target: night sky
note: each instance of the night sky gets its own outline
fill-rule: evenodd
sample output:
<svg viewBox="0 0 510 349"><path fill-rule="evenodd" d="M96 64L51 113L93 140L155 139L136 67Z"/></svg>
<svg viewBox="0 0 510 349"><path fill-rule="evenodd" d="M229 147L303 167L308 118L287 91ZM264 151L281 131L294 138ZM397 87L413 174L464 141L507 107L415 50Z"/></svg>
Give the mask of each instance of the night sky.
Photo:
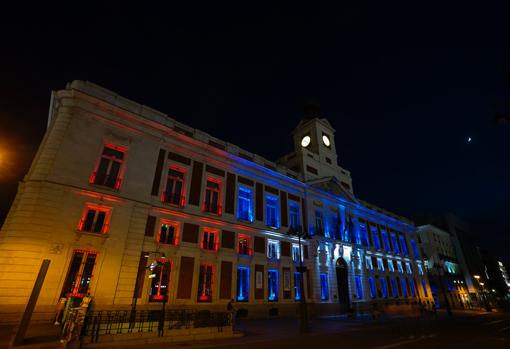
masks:
<svg viewBox="0 0 510 349"><path fill-rule="evenodd" d="M316 1L301 4L295 1L280 5L240 1L229 5L219 2L181 2L177 5L158 6L147 1L130 8L119 1L99 6L52 8L46 3L39 9L20 8L2 12L0 20L0 223L4 219L20 181L26 172L45 131L51 89L63 89L67 82L77 79L92 81L131 99L166 113L184 123L274 161L292 149L291 132L300 120L304 101L312 97L320 101L322 113L336 129L336 143L340 165L351 171L355 193L360 198L394 212L408 216L421 210L452 211L467 220L475 227L481 244L509 262L510 224L508 218L510 190L510 124L496 126L493 121L496 112L510 112L510 84L505 82L505 72L510 70L510 7L473 7L423 2L390 3L386 2L337 1L324 5Z"/></svg>

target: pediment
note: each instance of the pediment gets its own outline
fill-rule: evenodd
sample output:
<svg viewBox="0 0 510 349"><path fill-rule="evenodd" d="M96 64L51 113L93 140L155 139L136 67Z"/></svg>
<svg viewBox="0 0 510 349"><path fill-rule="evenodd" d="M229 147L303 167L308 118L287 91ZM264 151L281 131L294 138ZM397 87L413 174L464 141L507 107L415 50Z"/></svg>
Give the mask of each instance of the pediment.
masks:
<svg viewBox="0 0 510 349"><path fill-rule="evenodd" d="M338 196L344 199L354 203L358 203L358 201L351 192L345 189L335 177L332 176L310 181L308 183L313 187L329 193L335 196Z"/></svg>

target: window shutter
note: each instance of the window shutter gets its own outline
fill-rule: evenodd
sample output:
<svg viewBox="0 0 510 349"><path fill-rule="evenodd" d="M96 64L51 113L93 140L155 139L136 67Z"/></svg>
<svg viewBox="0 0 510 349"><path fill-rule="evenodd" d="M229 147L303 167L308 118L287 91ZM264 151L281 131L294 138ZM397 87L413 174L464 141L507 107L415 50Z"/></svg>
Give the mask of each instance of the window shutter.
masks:
<svg viewBox="0 0 510 349"><path fill-rule="evenodd" d="M235 233L231 231L223 230L222 232L221 247L224 248L229 248L233 249L235 246Z"/></svg>
<svg viewBox="0 0 510 349"><path fill-rule="evenodd" d="M287 199L287 193L283 191L280 191L280 208L281 222L281 226L283 227L287 227L288 225L288 218Z"/></svg>
<svg viewBox="0 0 510 349"><path fill-rule="evenodd" d="M264 267L265 266L256 264L255 266L254 281L255 288L254 297L256 299L264 299L264 286L265 278L264 271ZM261 275L259 274L262 273L262 286L261 288L257 288L257 274Z"/></svg>
<svg viewBox="0 0 510 349"><path fill-rule="evenodd" d="M189 195L189 199L188 203L192 205L199 206L200 204L200 199L202 179L203 163L194 160L193 165L191 180Z"/></svg>
<svg viewBox="0 0 510 349"><path fill-rule="evenodd" d="M308 253L308 246L306 245L302 245L304 259L308 259L309 258Z"/></svg>
<svg viewBox="0 0 510 349"><path fill-rule="evenodd" d="M254 239L254 252L261 253L265 254L266 252L265 238L263 237L255 236Z"/></svg>
<svg viewBox="0 0 510 349"><path fill-rule="evenodd" d="M263 221L263 187L261 183L256 183L255 198L255 219L258 221Z"/></svg>
<svg viewBox="0 0 510 349"><path fill-rule="evenodd" d="M190 257L183 256L181 259L179 275L179 279L177 293L177 299L187 299L191 298L191 292L193 280L194 266L194 258Z"/></svg>
<svg viewBox="0 0 510 349"><path fill-rule="evenodd" d="M221 264L221 268L220 291L220 299L231 299L232 283L232 262L228 261L222 261Z"/></svg>
<svg viewBox="0 0 510 349"><path fill-rule="evenodd" d="M151 215L149 215L146 222L145 232L145 236L149 237L153 237L156 223L156 217Z"/></svg>
<svg viewBox="0 0 510 349"><path fill-rule="evenodd" d="M281 244L281 256L291 257L291 246L290 242L284 241L282 241Z"/></svg>
<svg viewBox="0 0 510 349"><path fill-rule="evenodd" d="M158 157L157 162L152 188L151 195L156 196L158 195L161 180L162 172L163 167L165 158L165 150L161 149L160 148Z"/></svg>
<svg viewBox="0 0 510 349"><path fill-rule="evenodd" d="M235 200L235 195L236 185L235 181L236 177L235 174L229 173L227 173L226 185L225 206L225 213L232 214L234 214Z"/></svg>
<svg viewBox="0 0 510 349"><path fill-rule="evenodd" d="M196 243L198 242L199 226L199 225L188 223L184 223L183 226L183 235L182 240L183 242Z"/></svg>

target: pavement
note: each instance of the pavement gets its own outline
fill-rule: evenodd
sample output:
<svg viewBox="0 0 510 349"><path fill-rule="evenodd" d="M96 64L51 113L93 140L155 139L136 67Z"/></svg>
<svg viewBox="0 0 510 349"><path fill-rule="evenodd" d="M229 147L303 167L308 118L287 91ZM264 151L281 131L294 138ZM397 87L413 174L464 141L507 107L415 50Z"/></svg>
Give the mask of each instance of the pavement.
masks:
<svg viewBox="0 0 510 349"><path fill-rule="evenodd" d="M234 329L245 334L242 338L176 343L151 343L151 349L188 347L193 348L238 348L242 345L243 349L299 348L307 346L312 347L318 344L331 347L344 346L356 346L356 348L374 348L381 349L397 347L410 348L455 348L459 347L470 348L510 348L510 313L486 313L475 311L456 311L451 319L445 312L438 311L437 318L430 314L420 317L411 317L392 315L384 315L376 321L369 316L358 317L354 319L344 316L326 317L310 320L310 333L299 334L299 319L291 319L240 320L236 322ZM55 327L48 325L33 325L27 333L28 343L43 343L38 347L51 348L59 347L55 340ZM15 333L13 327L0 326L0 349L7 348L6 335ZM123 345L122 348L138 348L134 345Z"/></svg>

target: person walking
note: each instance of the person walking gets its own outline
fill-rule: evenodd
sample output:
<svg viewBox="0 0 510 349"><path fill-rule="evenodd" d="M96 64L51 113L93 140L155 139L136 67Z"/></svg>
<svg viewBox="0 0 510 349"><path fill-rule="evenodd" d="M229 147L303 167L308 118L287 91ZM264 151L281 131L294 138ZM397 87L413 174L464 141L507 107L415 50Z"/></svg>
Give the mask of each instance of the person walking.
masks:
<svg viewBox="0 0 510 349"><path fill-rule="evenodd" d="M234 299L232 299L228 302L227 307L227 312L229 313L229 317L230 323L233 330L235 319L236 309L234 303L235 303Z"/></svg>

